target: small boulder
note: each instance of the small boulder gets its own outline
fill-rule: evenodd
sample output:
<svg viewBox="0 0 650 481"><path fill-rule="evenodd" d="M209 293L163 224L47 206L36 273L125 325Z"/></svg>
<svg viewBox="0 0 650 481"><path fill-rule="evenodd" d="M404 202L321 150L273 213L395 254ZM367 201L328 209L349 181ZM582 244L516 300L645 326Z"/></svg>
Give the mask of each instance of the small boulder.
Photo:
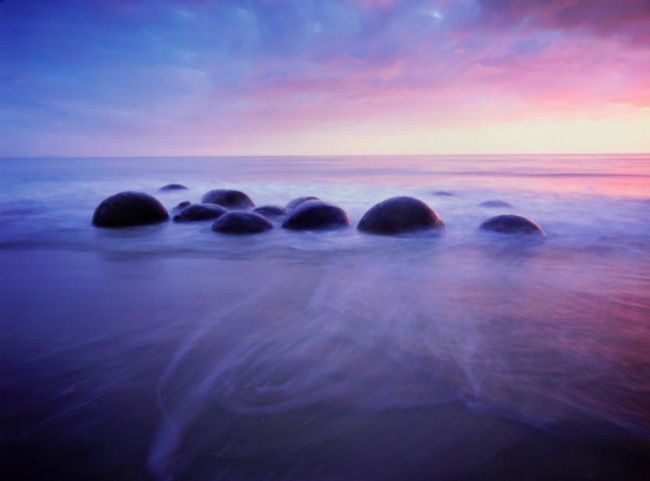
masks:
<svg viewBox="0 0 650 481"><path fill-rule="evenodd" d="M543 229L537 224L531 220L523 216L512 214L508 214L506 215L498 215L487 220L480 225L480 229L483 230L501 233L505 233L535 235L544 235Z"/></svg>
<svg viewBox="0 0 650 481"><path fill-rule="evenodd" d="M514 207L509 203L501 200L489 200L483 202L479 204L479 207L490 208L510 208Z"/></svg>
<svg viewBox="0 0 650 481"><path fill-rule="evenodd" d="M304 202L291 212L282 225L283 228L294 230L321 230L334 229L349 226L350 222L347 215L344 210L336 206L316 200L303 201Z"/></svg>
<svg viewBox="0 0 650 481"><path fill-rule="evenodd" d="M316 197L312 196L304 196L306 197L301 197L294 199L287 204L285 208L289 211L291 211L295 209L305 202L310 201L316 201L321 200Z"/></svg>
<svg viewBox="0 0 650 481"><path fill-rule="evenodd" d="M182 202L181 202L174 207L173 206L172 211L177 212L191 205L191 202L189 201L184 201Z"/></svg>
<svg viewBox="0 0 650 481"><path fill-rule="evenodd" d="M243 210L255 207L253 201L244 193L236 190L220 189L216 189L208 192L202 197L202 203L216 204L229 209L236 209Z"/></svg>
<svg viewBox="0 0 650 481"><path fill-rule="evenodd" d="M444 224L436 212L423 202L411 197L400 196L391 198L378 203L365 213L358 226L359 230L371 233L387 235L392 235L423 230L443 228Z"/></svg>
<svg viewBox="0 0 650 481"><path fill-rule="evenodd" d="M173 184L168 184L164 186L159 189L160 192L166 192L182 190L187 190L187 186L186 188L185 186L180 184L172 183Z"/></svg>
<svg viewBox="0 0 650 481"><path fill-rule="evenodd" d="M92 221L94 225L102 227L119 227L143 225L161 222L167 220L169 217L168 213L164 206L156 199L148 194L137 192L128 191L116 194L103 200L95 210Z"/></svg>
<svg viewBox="0 0 650 481"><path fill-rule="evenodd" d="M233 212L228 212L220 217L212 226L213 231L227 234L240 235L260 233L272 229L272 224L262 216L258 214L250 212L235 211Z"/></svg>
<svg viewBox="0 0 650 481"><path fill-rule="evenodd" d="M433 192L433 196L434 195L442 197L448 197L453 196L455 195L451 192L447 191L437 191Z"/></svg>
<svg viewBox="0 0 650 481"><path fill-rule="evenodd" d="M253 212L257 213L267 218L272 219L282 216L284 216L288 214L287 210L279 206L271 205L266 205L264 206L258 207L253 210Z"/></svg>
<svg viewBox="0 0 650 481"><path fill-rule="evenodd" d="M187 206L179 212L173 217L173 222L185 222L200 221L212 219L217 219L228 211L224 208L215 204L193 204Z"/></svg>

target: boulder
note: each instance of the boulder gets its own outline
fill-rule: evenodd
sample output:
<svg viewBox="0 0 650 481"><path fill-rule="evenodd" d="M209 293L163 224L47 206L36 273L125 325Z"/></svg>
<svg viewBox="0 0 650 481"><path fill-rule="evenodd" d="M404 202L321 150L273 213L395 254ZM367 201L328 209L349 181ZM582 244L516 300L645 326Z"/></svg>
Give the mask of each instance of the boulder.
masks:
<svg viewBox="0 0 650 481"><path fill-rule="evenodd" d="M347 215L344 210L336 206L316 200L303 201L297 208L292 211L282 225L283 228L294 230L323 230L339 228L348 226L350 222Z"/></svg>
<svg viewBox="0 0 650 481"><path fill-rule="evenodd" d="M288 211L286 209L279 206L271 205L266 205L264 206L258 207L253 210L253 212L257 213L267 218L272 219L282 216L288 215Z"/></svg>
<svg viewBox="0 0 650 481"><path fill-rule="evenodd" d="M220 233L237 235L252 234L263 232L272 229L272 224L262 216L256 213L239 211L228 212L220 217L212 226L212 230Z"/></svg>
<svg viewBox="0 0 650 481"><path fill-rule="evenodd" d="M94 225L102 227L119 227L143 225L161 222L167 220L169 217L168 213L164 206L155 198L145 193L127 191L116 194L103 200L95 210L92 221Z"/></svg>
<svg viewBox="0 0 650 481"><path fill-rule="evenodd" d="M181 202L174 207L172 209L173 212L178 212L187 207L191 205L191 202L189 201L185 201Z"/></svg>
<svg viewBox="0 0 650 481"><path fill-rule="evenodd" d="M187 190L187 186L186 188L185 186L180 184L172 183L173 184L168 184L164 186L159 189L160 192L165 192L183 190Z"/></svg>
<svg viewBox="0 0 650 481"><path fill-rule="evenodd" d="M510 208L514 207L509 203L501 200L489 200L483 202L479 204L479 207L490 208Z"/></svg>
<svg viewBox="0 0 650 481"><path fill-rule="evenodd" d="M173 217L173 221L178 222L185 222L200 221L212 219L217 219L228 211L224 208L215 204L193 204L186 207L180 211Z"/></svg>
<svg viewBox="0 0 650 481"><path fill-rule="evenodd" d="M362 231L376 234L391 235L424 230L444 228L444 224L436 212L423 202L414 198L402 196L385 200L377 204L365 213L360 222L358 228Z"/></svg>
<svg viewBox="0 0 650 481"><path fill-rule="evenodd" d="M236 209L243 210L255 207L253 201L244 193L236 190L220 189L216 189L208 192L202 197L202 203L216 204L229 209Z"/></svg>
<svg viewBox="0 0 650 481"><path fill-rule="evenodd" d="M537 235L544 235L543 229L537 224L531 220L523 216L512 214L508 214L506 215L498 215L487 220L480 225L480 229L499 233Z"/></svg>
<svg viewBox="0 0 650 481"><path fill-rule="evenodd" d="M312 196L304 196L306 197L301 197L294 199L287 204L285 208L289 211L291 211L295 209L305 202L310 201L316 201L321 200L316 197Z"/></svg>
<svg viewBox="0 0 650 481"><path fill-rule="evenodd" d="M455 195L451 192L447 191L437 191L433 192L433 195L444 197L449 197Z"/></svg>

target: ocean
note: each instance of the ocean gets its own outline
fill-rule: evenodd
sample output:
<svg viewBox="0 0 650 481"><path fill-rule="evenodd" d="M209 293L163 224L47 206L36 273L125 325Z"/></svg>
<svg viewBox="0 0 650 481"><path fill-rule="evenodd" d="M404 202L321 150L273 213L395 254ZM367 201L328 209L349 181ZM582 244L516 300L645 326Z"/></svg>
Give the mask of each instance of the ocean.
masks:
<svg viewBox="0 0 650 481"><path fill-rule="evenodd" d="M532 155L514 156L202 157L0 159L0 478L4 480L371 480L650 480L650 155ZM227 236L210 231L211 222L161 224L121 229L101 229L90 224L95 207L107 196L130 189L155 195L169 210L181 201L198 202L202 194L216 187L245 191L257 205L286 203L297 196L313 195L346 209L353 226L329 232L294 232L279 228L254 236ZM398 194L417 197L435 209L446 225L442 236L423 233L390 237L365 234L355 229L360 217L375 203ZM508 211L527 216L544 227L544 241L478 231L481 221ZM157 189L171 182L185 184L189 190L163 193ZM512 208L479 207L486 200L506 200Z"/></svg>

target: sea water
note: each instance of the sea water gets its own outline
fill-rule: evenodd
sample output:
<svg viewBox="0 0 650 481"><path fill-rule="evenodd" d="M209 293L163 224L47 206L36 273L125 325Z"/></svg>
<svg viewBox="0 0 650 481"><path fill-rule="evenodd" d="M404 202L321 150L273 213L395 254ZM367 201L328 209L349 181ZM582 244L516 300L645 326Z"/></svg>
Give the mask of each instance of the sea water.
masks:
<svg viewBox="0 0 650 481"><path fill-rule="evenodd" d="M1 159L0 168L0 478L8 480L250 480L647 479L650 474L650 156L599 156L302 157ZM181 201L198 202L202 194L215 187L244 190L257 205L283 204L298 196L313 195L346 209L353 226L331 232L294 232L276 228L256 236L225 236L211 231L210 222L174 223L119 229L92 227L93 209L107 196L129 189L153 194L170 210ZM377 202L396 195L410 195L429 203L446 223L444 233L385 237L360 233L355 227L364 212ZM510 211L539 222L547 234L542 242L478 231L481 221ZM168 182L184 183L189 190L163 193L157 189ZM485 200L504 200L513 207L490 209L478 206Z"/></svg>

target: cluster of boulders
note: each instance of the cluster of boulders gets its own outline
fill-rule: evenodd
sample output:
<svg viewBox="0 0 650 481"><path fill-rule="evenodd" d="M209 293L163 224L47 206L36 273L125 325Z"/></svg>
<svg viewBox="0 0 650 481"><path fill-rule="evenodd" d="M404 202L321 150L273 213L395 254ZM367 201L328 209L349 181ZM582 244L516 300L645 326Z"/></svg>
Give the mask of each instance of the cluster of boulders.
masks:
<svg viewBox="0 0 650 481"><path fill-rule="evenodd" d="M284 207L273 205L256 206L246 194L237 190L218 189L207 192L202 198L200 204L192 204L186 200L172 209L173 222L213 221L212 230L220 233L241 235L259 233L272 229L275 223L288 230L329 230L350 226L350 221L345 211L339 207L312 196L294 199ZM445 226L438 214L425 203L412 197L400 196L382 201L371 208L364 214L358 225L359 231L383 235L394 235L427 230L441 230ZM154 197L141 192L122 192L107 198L96 208L93 218L93 224L102 227L117 227L152 224L169 220L169 214L163 205ZM480 229L493 232L544 235L542 228L531 220L519 215L509 214L492 217L481 224ZM482 203L481 207L512 207L505 202L495 200ZM161 192L183 190L187 188L179 184L170 184L160 188Z"/></svg>

